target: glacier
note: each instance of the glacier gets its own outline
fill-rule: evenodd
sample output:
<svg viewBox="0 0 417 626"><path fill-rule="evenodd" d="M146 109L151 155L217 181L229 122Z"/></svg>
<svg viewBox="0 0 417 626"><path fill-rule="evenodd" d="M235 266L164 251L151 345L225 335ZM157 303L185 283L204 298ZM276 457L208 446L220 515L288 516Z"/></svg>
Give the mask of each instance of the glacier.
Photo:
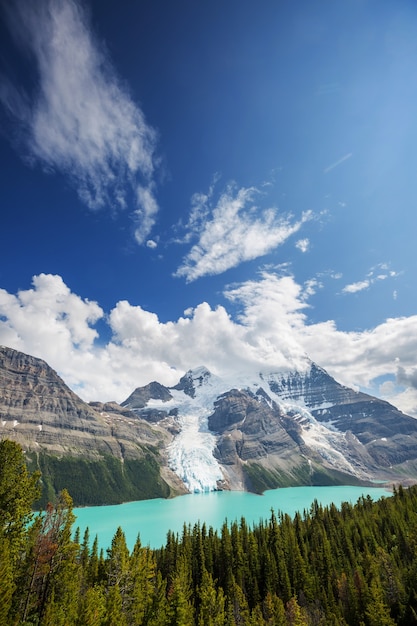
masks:
<svg viewBox="0 0 417 626"><path fill-rule="evenodd" d="M218 482L224 479L221 467L213 455L216 440L214 435L208 431L207 425L208 411L198 412L194 406L188 411L184 412L179 418L180 432L168 449L170 467L182 480L191 493L213 491L218 489Z"/></svg>
<svg viewBox="0 0 417 626"><path fill-rule="evenodd" d="M163 403L165 409L174 408L178 409L177 423L180 427L180 431L168 448L168 459L170 468L175 472L184 483L188 490L195 493L213 491L218 490L219 482L225 479L220 465L213 454L216 443L216 436L208 430L208 418L212 411L214 402L220 394L221 380L211 374L206 368L201 367L188 372L188 377L195 394L194 398L179 390L169 389L173 399ZM149 407L158 405L149 403ZM159 408L162 403L157 400Z"/></svg>

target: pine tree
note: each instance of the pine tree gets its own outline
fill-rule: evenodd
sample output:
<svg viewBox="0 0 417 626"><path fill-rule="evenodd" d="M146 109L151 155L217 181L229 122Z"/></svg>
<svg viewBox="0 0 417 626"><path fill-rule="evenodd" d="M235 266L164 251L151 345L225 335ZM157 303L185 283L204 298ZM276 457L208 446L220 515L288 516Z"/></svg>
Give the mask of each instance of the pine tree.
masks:
<svg viewBox="0 0 417 626"><path fill-rule="evenodd" d="M378 581L374 579L371 584L370 589L370 597L366 609L367 626L395 626L395 620L391 617L389 608L385 602L382 588L378 583Z"/></svg>
<svg viewBox="0 0 417 626"><path fill-rule="evenodd" d="M4 537L9 540L9 554L11 559L16 562L27 539L27 527L33 517L32 510L33 505L40 495L39 480L40 472L28 473L22 449L17 443L7 440L0 440L0 538Z"/></svg>
<svg viewBox="0 0 417 626"><path fill-rule="evenodd" d="M262 613L262 611L259 605L256 605L254 609L251 612L250 617L248 623L249 626L264 626L265 624Z"/></svg>
<svg viewBox="0 0 417 626"><path fill-rule="evenodd" d="M83 568L87 568L89 557L90 552L89 545L89 529L88 526L85 530L82 543L80 546L80 563ZM74 538L74 543L80 543L76 539L76 535Z"/></svg>
<svg viewBox="0 0 417 626"><path fill-rule="evenodd" d="M130 559L130 587L129 594L130 598L128 606L129 623L139 626L146 623L147 619L151 613L153 608L156 592L156 581L157 579L155 558L152 552L148 547L143 548L138 537Z"/></svg>
<svg viewBox="0 0 417 626"><path fill-rule="evenodd" d="M163 579L161 573L157 571L155 582L155 591L151 608L147 617L146 626L169 626L170 623L169 608L166 592L166 580Z"/></svg>
<svg viewBox="0 0 417 626"><path fill-rule="evenodd" d="M91 586L98 582L99 582L99 568L98 545L98 538L96 534L91 550L91 553L87 563L84 567L84 573L85 579L87 584Z"/></svg>
<svg viewBox="0 0 417 626"><path fill-rule="evenodd" d="M296 597L292 597L288 602L286 606L286 617L288 626L308 626L308 622L307 618L305 614L299 605Z"/></svg>
<svg viewBox="0 0 417 626"><path fill-rule="evenodd" d="M130 557L128 548L127 548L125 535L120 526L116 532L112 540L111 547L107 550L108 554L107 567L107 583L109 598L112 599L111 607L116 611L116 606L120 595L121 609L125 615L130 601L131 581L130 566Z"/></svg>
<svg viewBox="0 0 417 626"><path fill-rule="evenodd" d="M182 555L178 561L175 573L173 577L171 585L168 591L168 613L170 626L189 626L193 624L194 614L194 610L192 602L192 584L190 567L191 565L189 558L187 561L186 555Z"/></svg>
<svg viewBox="0 0 417 626"><path fill-rule="evenodd" d="M233 616L236 626L241 626L249 624L250 612L248 604L246 597L241 588L237 583L233 580L232 590L229 596L230 601L233 608Z"/></svg>
<svg viewBox="0 0 417 626"><path fill-rule="evenodd" d="M199 626L223 626L225 619L225 599L223 591L220 587L217 591L211 574L205 569L203 571L201 583L197 591L198 601L199 606L197 622Z"/></svg>
<svg viewBox="0 0 417 626"><path fill-rule="evenodd" d="M121 592L117 583L109 587L107 594L105 620L105 626L127 626L126 618L123 611L122 605L123 601Z"/></svg>
<svg viewBox="0 0 417 626"><path fill-rule="evenodd" d="M0 538L0 626L8 626L12 622L9 618L9 612L11 608L13 596L16 586L14 580L14 571L9 549L9 540L5 538Z"/></svg>
<svg viewBox="0 0 417 626"><path fill-rule="evenodd" d="M286 626L287 623L284 605L281 599L274 594L268 593L265 598L264 602L262 603L265 626Z"/></svg>
<svg viewBox="0 0 417 626"><path fill-rule="evenodd" d="M41 620L52 595L59 597L62 604L71 615L76 609L75 604L78 591L78 568L76 564L77 545L71 541L72 527L75 517L72 511L72 500L67 491L63 490L59 495L56 505L48 505L45 514L38 518L30 530L31 546L27 554L26 581L24 585L26 591L23 599L22 614L23 622L33 611Z"/></svg>
<svg viewBox="0 0 417 626"><path fill-rule="evenodd" d="M80 611L79 624L81 626L100 626L105 622L106 608L106 599L103 587L96 585L96 586L88 588L82 600Z"/></svg>
<svg viewBox="0 0 417 626"><path fill-rule="evenodd" d="M125 535L121 527L118 528L112 540L111 547L107 550L108 554L108 561L107 565L108 573L108 585L111 586L118 585L120 589L123 589L129 576L129 551L127 547Z"/></svg>

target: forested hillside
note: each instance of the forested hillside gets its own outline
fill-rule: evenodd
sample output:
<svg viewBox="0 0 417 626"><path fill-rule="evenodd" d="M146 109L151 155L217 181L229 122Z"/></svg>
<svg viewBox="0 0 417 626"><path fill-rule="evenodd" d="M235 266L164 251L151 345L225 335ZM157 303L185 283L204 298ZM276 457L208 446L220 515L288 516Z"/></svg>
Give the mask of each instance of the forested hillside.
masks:
<svg viewBox="0 0 417 626"><path fill-rule="evenodd" d="M119 527L106 554L98 551L97 541L86 532L83 538L75 531L71 497L64 490L55 504L48 507L43 516L32 517L31 506L38 496L38 474L28 474L21 449L13 442L3 440L0 444L0 626L23 625L54 626L91 625L114 626L146 625L151 626L332 625L384 626L417 624L417 487L395 489L393 495L376 502L362 497L355 506L343 504L340 511L333 506L324 508L317 503L294 518L272 511L269 520L250 528L244 520L224 525L218 533L204 524L184 528L181 537L168 534L165 546L158 551L142 546L139 538L131 553L127 548L123 531Z"/></svg>

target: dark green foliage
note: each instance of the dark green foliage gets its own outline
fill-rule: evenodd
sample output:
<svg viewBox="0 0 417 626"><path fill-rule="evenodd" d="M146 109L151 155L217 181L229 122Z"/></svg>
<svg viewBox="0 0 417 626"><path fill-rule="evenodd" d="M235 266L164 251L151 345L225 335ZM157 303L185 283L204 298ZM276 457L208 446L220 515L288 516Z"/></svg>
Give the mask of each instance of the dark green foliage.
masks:
<svg viewBox="0 0 417 626"><path fill-rule="evenodd" d="M25 529L32 516L32 504L39 496L39 473L30 474L27 469L25 459L20 446L14 442L7 440L0 440L0 539L4 538L9 540L9 549L14 556L18 550L25 533Z"/></svg>
<svg viewBox="0 0 417 626"><path fill-rule="evenodd" d="M170 488L160 476L159 466L153 455L149 453L141 460L126 459L123 463L110 454L99 460L92 460L66 456L62 457L40 454L38 458L38 465L42 475L42 484L43 490L41 499L37 503L38 508L44 508L49 501L54 501L57 495L62 489L66 489L71 493L75 506L81 506L111 504L117 504L127 501L150 499L158 497L165 498L170 495Z"/></svg>
<svg viewBox="0 0 417 626"><path fill-rule="evenodd" d="M269 470L260 465L255 463L252 463L245 466L244 469L245 481L248 488L255 493L261 494L268 489L287 487L295 485L296 481L290 474L282 473L277 471ZM310 483L302 481L300 484L308 484Z"/></svg>
<svg viewBox="0 0 417 626"><path fill-rule="evenodd" d="M26 515L28 498L33 493L34 477L27 474L24 489L19 492L26 506L10 506L3 514L0 538L0 626L82 626L86 625L115 626L379 626L411 626L417 623L417 487L394 489L393 495L374 502L368 497L360 498L355 506L345 503L338 509L333 505L323 508L316 500L308 511L291 516L272 511L269 520L249 528L244 518L231 524L225 522L219 532L200 524L184 527L181 536L168 533L166 545L157 551L142 546L139 538L130 554L122 528L117 530L106 557L98 553L97 540L90 546L90 534L87 530L83 538L72 539L74 518L71 498L65 490L60 493L54 506L49 504L43 515L37 517L31 526L21 526L22 514ZM7 474L10 485L20 477L23 454L14 448L12 465ZM19 528L17 536L8 530Z"/></svg>

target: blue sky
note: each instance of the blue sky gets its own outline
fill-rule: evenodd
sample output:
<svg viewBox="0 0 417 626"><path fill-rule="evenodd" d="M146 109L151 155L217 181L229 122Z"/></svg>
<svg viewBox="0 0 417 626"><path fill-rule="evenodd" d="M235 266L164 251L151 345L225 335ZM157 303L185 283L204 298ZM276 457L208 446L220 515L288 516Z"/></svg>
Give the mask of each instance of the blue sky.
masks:
<svg viewBox="0 0 417 626"><path fill-rule="evenodd" d="M414 1L362 0L309 2L231 0L134 2L54 0L0 2L0 190L1 194L0 265L0 343L46 359L84 399L124 400L133 388L154 379L173 385L186 369L203 364L216 372L304 367L307 355L345 384L372 392L417 416L416 205L417 8Z"/></svg>

